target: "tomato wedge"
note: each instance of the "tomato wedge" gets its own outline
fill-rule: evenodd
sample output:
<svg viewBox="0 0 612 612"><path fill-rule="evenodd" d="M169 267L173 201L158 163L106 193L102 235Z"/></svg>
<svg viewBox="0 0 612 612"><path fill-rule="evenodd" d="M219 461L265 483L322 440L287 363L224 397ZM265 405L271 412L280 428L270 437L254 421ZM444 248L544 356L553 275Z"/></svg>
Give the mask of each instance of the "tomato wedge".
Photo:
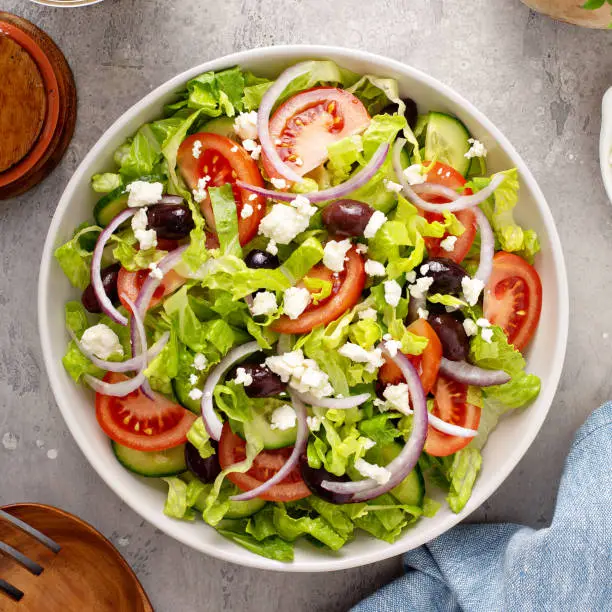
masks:
<svg viewBox="0 0 612 612"><path fill-rule="evenodd" d="M435 402L432 413L446 422L467 428L477 430L480 421L481 409L467 402L468 386L454 381L440 374L433 391ZM443 457L450 455L467 446L473 438L465 438L449 435L441 432L429 425L424 450L431 455Z"/></svg>
<svg viewBox="0 0 612 612"><path fill-rule="evenodd" d="M123 306L129 311L131 310L125 299L126 295L133 302L135 302L145 281L151 272L147 269L131 272L122 267L118 274L117 282L118 296ZM149 309L160 303L164 298L174 292L185 283L186 279L171 269L164 276L160 284L155 291L149 305Z"/></svg>
<svg viewBox="0 0 612 612"><path fill-rule="evenodd" d="M364 287L366 278L364 264L361 256L353 247L347 254L348 260L342 272L336 274L322 264L317 264L308 272L306 276L329 280L332 284L332 292L330 296L316 305L311 303L303 313L296 319L291 319L284 314L271 326L274 331L285 334L308 333L315 327L326 324L336 319L356 304L359 300ZM297 287L304 287L303 283L298 283Z"/></svg>
<svg viewBox="0 0 612 612"><path fill-rule="evenodd" d="M464 225L465 231L457 240L452 251L447 251L441 247L441 243L449 234L445 234L442 238L424 237L429 257L444 257L452 259L455 263L461 263L468 253L471 247L477 232L477 220L473 211L468 209L454 213L456 218ZM436 163L427 175L427 182L438 184L456 190L463 186L466 182L465 178L450 166L440 163ZM420 215L425 217L428 222L438 221L442 222L444 219L442 214L419 211ZM447 199L441 197L422 194L422 199L434 203L448 203ZM470 195L472 190L468 189L463 192ZM426 167L430 162L423 162Z"/></svg>
<svg viewBox="0 0 612 612"><path fill-rule="evenodd" d="M95 402L97 421L106 435L117 443L132 449L142 451L161 451L181 445L186 442L186 435L197 416L161 395L155 393L156 399L152 400L139 390L137 390L124 397L112 397L97 393ZM114 383L129 379L123 374L108 372L104 378L105 382Z"/></svg>
<svg viewBox="0 0 612 612"><path fill-rule="evenodd" d="M242 146L226 137L217 134L202 132L187 137L178 148L177 163L181 175L190 189L197 189L199 179L206 176L211 177L206 186L217 187L229 183L232 187L237 207L240 245L245 245L256 236L259 224L266 212L265 199L235 186L237 179L258 186L265 186L256 163ZM209 228L215 229L215 220L209 197L207 196L199 203ZM251 215L243 217L242 212L246 203L253 208ZM195 149L200 152L197 158L193 155L195 141L201 142L201 146Z"/></svg>
<svg viewBox="0 0 612 612"><path fill-rule="evenodd" d="M509 341L517 350L521 351L528 345L534 334L540 318L542 306L542 287L540 278L535 268L517 255L501 251L493 257L493 270L484 294L484 315L492 324L500 326L507 336Z"/></svg>
<svg viewBox="0 0 612 612"><path fill-rule="evenodd" d="M328 158L327 147L332 144L348 136L360 133L366 129L370 122L370 116L361 101L352 94L344 90L328 87L318 87L298 93L280 105L271 117L269 125L272 142L276 143L277 151L281 159L299 175L303 175L318 167ZM279 177L265 155L262 155L262 162L269 177Z"/></svg>
<svg viewBox="0 0 612 612"><path fill-rule="evenodd" d="M442 347L439 338L429 323L423 319L418 319L411 324L407 329L414 334L425 337L429 340L428 344L424 352L420 355L406 355L417 371L419 375L425 394L429 393L437 379L442 355ZM384 364L380 369L378 375L379 381L383 386L394 385L405 382L405 380L398 366L392 360L386 360Z"/></svg>
<svg viewBox="0 0 612 612"><path fill-rule="evenodd" d="M259 486L276 474L285 463L292 451L292 446L275 450L266 450L259 453L254 460L252 467L245 473L231 473L227 474L228 479L244 491L249 491ZM282 482L272 487L259 497L264 500L276 502L283 502L301 499L312 494L303 480L298 466L296 466ZM246 442L232 431L228 423L224 423L218 449L219 460L222 470L245 459L246 455Z"/></svg>

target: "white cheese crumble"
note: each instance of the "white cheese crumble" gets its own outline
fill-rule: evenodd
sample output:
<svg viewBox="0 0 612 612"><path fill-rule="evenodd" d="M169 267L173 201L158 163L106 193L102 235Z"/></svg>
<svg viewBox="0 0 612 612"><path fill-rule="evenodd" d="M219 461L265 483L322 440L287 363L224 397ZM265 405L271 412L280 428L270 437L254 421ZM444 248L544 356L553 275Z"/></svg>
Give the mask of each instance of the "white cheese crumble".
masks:
<svg viewBox="0 0 612 612"><path fill-rule="evenodd" d="M377 320L377 312L375 309L371 308L367 308L363 310L358 312L358 318L361 320L369 319L372 320Z"/></svg>
<svg viewBox="0 0 612 612"><path fill-rule="evenodd" d="M491 328L482 328L481 331L481 336L484 341L490 344L492 340L493 334L493 329Z"/></svg>
<svg viewBox="0 0 612 612"><path fill-rule="evenodd" d="M383 396L387 401L390 404L396 409L404 414L412 414L409 403L409 391L407 383L400 383L396 385L388 385L383 392Z"/></svg>
<svg viewBox="0 0 612 612"><path fill-rule="evenodd" d="M474 306L477 302L484 287L484 283L479 279L473 279L467 276L462 278L462 286L463 294L466 300L470 306Z"/></svg>
<svg viewBox="0 0 612 612"><path fill-rule="evenodd" d="M392 340L386 340L385 345L387 351L391 357L395 357L401 348L401 341L390 339Z"/></svg>
<svg viewBox="0 0 612 612"><path fill-rule="evenodd" d="M278 249L277 245L275 241L271 239L268 243L266 249L267 252L273 255L277 255L278 253Z"/></svg>
<svg viewBox="0 0 612 612"><path fill-rule="evenodd" d="M259 196L257 195L259 194L253 193L249 195L247 199L252 202L256 200Z"/></svg>
<svg viewBox="0 0 612 612"><path fill-rule="evenodd" d="M478 327L476 323L470 318L466 318L463 322L464 331L468 337L472 337L478 333Z"/></svg>
<svg viewBox="0 0 612 612"><path fill-rule="evenodd" d="M311 294L306 288L290 287L284 291L284 311L290 319L295 319L299 317L311 301Z"/></svg>
<svg viewBox="0 0 612 612"><path fill-rule="evenodd" d="M191 389L188 395L190 399L196 401L201 399L203 394L202 390L195 388Z"/></svg>
<svg viewBox="0 0 612 612"><path fill-rule="evenodd" d="M268 368L280 377L283 382L287 383L298 391L304 393L308 392L319 398L331 396L334 390L329 382L329 376L319 368L318 364L314 360L305 358L302 350L296 350L279 355L266 358L265 363Z"/></svg>
<svg viewBox="0 0 612 612"><path fill-rule="evenodd" d="M163 274L162 270L158 267L156 262L151 262L148 267L150 270L149 276L156 279L160 280L163 279Z"/></svg>
<svg viewBox="0 0 612 612"><path fill-rule="evenodd" d="M195 140L193 144L192 150L192 154L195 159L199 159L202 149L202 142L199 140Z"/></svg>
<svg viewBox="0 0 612 612"><path fill-rule="evenodd" d="M234 153L238 151L239 150L237 145L235 145L231 147L230 151Z"/></svg>
<svg viewBox="0 0 612 612"><path fill-rule="evenodd" d="M273 410L271 417L271 428L283 431L295 427L297 420L297 415L293 407L287 404L285 404Z"/></svg>
<svg viewBox="0 0 612 612"><path fill-rule="evenodd" d="M375 464L372 464L360 458L360 459L355 460L354 465L355 469L363 476L375 480L378 484L383 485L387 483L391 477L391 472L384 467L379 466Z"/></svg>
<svg viewBox="0 0 612 612"><path fill-rule="evenodd" d="M424 276L428 273L430 268L429 264L422 264L420 268L420 273Z"/></svg>
<svg viewBox="0 0 612 612"><path fill-rule="evenodd" d="M307 416L307 421L308 427L310 431L315 432L319 431L320 428L322 423L322 418L317 416Z"/></svg>
<svg viewBox="0 0 612 612"><path fill-rule="evenodd" d="M421 164L414 164L403 170L404 176L410 185L423 184L426 180L426 175L422 173L424 169Z"/></svg>
<svg viewBox="0 0 612 612"><path fill-rule="evenodd" d="M361 243L357 243L355 248L356 248L357 253L362 254L363 254L367 253L368 249L368 246L365 244Z"/></svg>
<svg viewBox="0 0 612 612"><path fill-rule="evenodd" d="M253 207L251 204L245 203L242 208L240 215L242 219L246 219L252 216L252 215L254 211Z"/></svg>
<svg viewBox="0 0 612 612"><path fill-rule="evenodd" d="M135 238L139 241L140 249L145 250L156 247L157 245L157 235L154 229L147 230L146 228L148 223L147 212L147 208L145 207L139 209L133 217L132 216L131 226L134 232Z"/></svg>
<svg viewBox="0 0 612 612"><path fill-rule="evenodd" d="M261 145L257 144L257 142L253 139L246 139L242 141L242 145L246 151L250 152L251 158L255 159L255 160L259 159L261 152Z"/></svg>
<svg viewBox="0 0 612 612"><path fill-rule="evenodd" d="M450 252L454 251L454 250L458 237L453 235L449 235L444 239L440 243L440 245L445 251Z"/></svg>
<svg viewBox="0 0 612 612"><path fill-rule="evenodd" d="M208 194L206 188L211 179L210 175L206 175L198 180L197 187L192 191L195 203L200 203L205 200Z"/></svg>
<svg viewBox="0 0 612 612"><path fill-rule="evenodd" d="M207 358L201 353L196 353L194 357L194 360L193 365L196 370L201 371L205 370L208 364Z"/></svg>
<svg viewBox="0 0 612 612"><path fill-rule="evenodd" d="M255 140L258 136L257 123L257 111L253 111L246 113L240 113L234 121L233 130L242 140L251 139Z"/></svg>
<svg viewBox="0 0 612 612"><path fill-rule="evenodd" d="M406 272L405 277L407 282L410 283L414 283L416 280L416 272L415 270L411 270L413 271Z"/></svg>
<svg viewBox="0 0 612 612"><path fill-rule="evenodd" d="M364 238L370 239L374 237L378 231L387 220L387 218L382 212L377 210L373 213L368 222L364 230Z"/></svg>
<svg viewBox="0 0 612 612"><path fill-rule="evenodd" d="M273 177L270 180L270 181L276 189L277 189L281 190L286 188L287 187L287 183L285 179Z"/></svg>
<svg viewBox="0 0 612 612"><path fill-rule="evenodd" d="M394 307L398 305L401 298L402 290L400 285L394 280L390 280L383 283L384 287L384 298L386 303Z"/></svg>
<svg viewBox="0 0 612 612"><path fill-rule="evenodd" d="M431 277L423 276L423 277L416 279L415 283L410 286L409 289L410 294L413 298L418 299L423 298L433 283L434 279Z"/></svg>
<svg viewBox="0 0 612 612"><path fill-rule="evenodd" d="M365 363L366 365L365 370L371 373L384 364L384 359L382 356L382 350L378 348L370 350L367 350L360 346L350 342L348 342L338 349L339 354L357 363Z"/></svg>
<svg viewBox="0 0 612 612"><path fill-rule="evenodd" d="M418 308L417 309L418 318L427 320L429 316L429 312L427 309L421 308L420 307Z"/></svg>
<svg viewBox="0 0 612 612"><path fill-rule="evenodd" d="M367 275L372 276L385 276L386 272L385 267L382 263L374 260L369 259L365 263L365 271Z"/></svg>
<svg viewBox="0 0 612 612"><path fill-rule="evenodd" d="M470 149L466 152L464 156L469 159L476 157L484 157L487 155L487 151L483 143L476 139L472 138L468 139L468 141L471 145Z"/></svg>
<svg viewBox="0 0 612 612"><path fill-rule="evenodd" d="M384 180L384 185L387 191L389 191L395 193L399 193L402 189L402 185L396 182L386 179Z"/></svg>
<svg viewBox="0 0 612 612"><path fill-rule="evenodd" d="M485 318L480 318L476 320L476 325L479 327L483 328L487 328L491 327L491 324L489 320Z"/></svg>
<svg viewBox="0 0 612 612"><path fill-rule="evenodd" d="M123 355L123 348L116 333L105 324L97 324L85 330L81 338L81 344L85 350L96 355L100 359L107 359L113 355Z"/></svg>
<svg viewBox="0 0 612 612"><path fill-rule="evenodd" d="M252 316L266 315L275 313L277 311L278 307L277 301L275 293L268 291L260 291L255 295L251 309Z"/></svg>
<svg viewBox="0 0 612 612"><path fill-rule="evenodd" d="M291 202L291 206L280 204L275 204L270 211L261 221L259 227L259 233L271 239L280 244L288 244L300 233L307 229L312 215L317 212L317 208L310 205L308 199L303 196L299 196Z"/></svg>
<svg viewBox="0 0 612 612"><path fill-rule="evenodd" d="M129 193L128 202L128 207L139 207L157 203L161 200L163 192L163 184L159 182L150 183L145 181L134 181L127 186L126 189Z"/></svg>
<svg viewBox="0 0 612 612"><path fill-rule="evenodd" d="M189 381L191 385L191 386L195 386L197 384L199 379L198 375L192 373L189 377Z"/></svg>
<svg viewBox="0 0 612 612"><path fill-rule="evenodd" d="M345 239L340 241L332 240L327 242L324 248L323 259L323 263L326 267L334 272L341 272L344 268L344 262L346 254L350 249L352 245L350 239Z"/></svg>
<svg viewBox="0 0 612 612"><path fill-rule="evenodd" d="M245 368L239 366L236 371L236 376L234 380L235 384L241 384L246 387L251 385L253 382L253 378L251 374L247 372Z"/></svg>

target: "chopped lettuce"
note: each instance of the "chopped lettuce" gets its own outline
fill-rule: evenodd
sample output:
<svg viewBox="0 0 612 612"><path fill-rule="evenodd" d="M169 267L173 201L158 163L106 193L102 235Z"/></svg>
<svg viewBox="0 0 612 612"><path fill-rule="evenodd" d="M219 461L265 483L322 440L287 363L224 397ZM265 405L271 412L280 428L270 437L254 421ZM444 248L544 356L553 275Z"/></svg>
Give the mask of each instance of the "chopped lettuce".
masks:
<svg viewBox="0 0 612 612"><path fill-rule="evenodd" d="M281 503L277 503L273 509L274 525L282 539L294 542L299 536L307 534L318 540L333 550L339 550L346 542L346 537L343 537L332 528L322 517L312 518L306 515L295 518L290 515L285 505Z"/></svg>
<svg viewBox="0 0 612 612"><path fill-rule="evenodd" d="M166 501L164 507L164 514L170 517L185 520L195 521L196 515L188 503L188 484L177 477L162 478L162 480L167 483L169 488Z"/></svg>
<svg viewBox="0 0 612 612"><path fill-rule="evenodd" d="M118 148L114 156L115 161L119 167L119 173L124 180L136 179L141 177L161 174L161 169L159 163L162 157L161 145L151 127L150 124L144 124L136 133L132 138Z"/></svg>
<svg viewBox="0 0 612 612"><path fill-rule="evenodd" d="M323 257L323 248L320 241L311 235L297 247L280 268L293 286L306 275L310 269L318 263Z"/></svg>
<svg viewBox="0 0 612 612"><path fill-rule="evenodd" d="M194 422L187 434L187 439L198 451L201 457L205 459L215 454L215 449L212 445L209 435L203 422L202 417L198 417Z"/></svg>
<svg viewBox="0 0 612 612"><path fill-rule="evenodd" d="M215 221L215 227L219 242L222 255L231 255L237 257L242 257L242 251L239 240L237 210L231 184L228 183L220 187L212 187L208 188L208 192L213 210Z"/></svg>
<svg viewBox="0 0 612 612"><path fill-rule="evenodd" d="M102 173L93 175L91 180L92 188L96 193L108 193L122 186L123 182L121 175L114 173Z"/></svg>
<svg viewBox="0 0 612 612"><path fill-rule="evenodd" d="M137 241L131 228L112 236L111 240L115 245L112 252L114 259L120 263L125 268L130 271L135 271L148 268L152 263L156 263L162 259L168 252L153 247L145 250L139 250Z"/></svg>
<svg viewBox="0 0 612 612"><path fill-rule="evenodd" d="M471 495L474 484L482 463L480 451L474 448L465 448L454 454L452 463L447 473L447 476L450 484L449 493L446 499L452 511L456 513L460 512L465 506Z"/></svg>
<svg viewBox="0 0 612 612"><path fill-rule="evenodd" d="M172 387L171 380L177 376L179 369L179 345L178 336L173 324L170 329L170 336L168 341L162 350L148 365L144 373L148 379L153 389L158 391L167 395L172 395Z"/></svg>
<svg viewBox="0 0 612 612"><path fill-rule="evenodd" d="M78 228L70 240L56 249L54 255L60 266L72 285L77 288L83 290L90 284L90 270L92 254L89 250L83 247L80 239L91 232L100 232L101 228L94 225Z"/></svg>
<svg viewBox="0 0 612 612"><path fill-rule="evenodd" d="M261 556L275 560L287 562L292 561L294 557L292 544L277 536L272 536L259 541L254 537L248 534L231 530L226 527L218 528L219 533L250 551Z"/></svg>
<svg viewBox="0 0 612 612"><path fill-rule="evenodd" d="M315 277L310 277L306 276L302 279L303 285L309 290L313 304L316 305L321 301L327 298L331 295L333 287L332 282L328 280Z"/></svg>

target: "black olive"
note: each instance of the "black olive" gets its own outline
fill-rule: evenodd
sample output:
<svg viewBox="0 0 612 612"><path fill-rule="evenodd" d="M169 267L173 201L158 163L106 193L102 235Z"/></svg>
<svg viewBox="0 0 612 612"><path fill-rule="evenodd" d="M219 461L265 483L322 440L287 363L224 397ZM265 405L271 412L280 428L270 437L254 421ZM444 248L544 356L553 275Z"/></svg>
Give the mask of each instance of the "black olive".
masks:
<svg viewBox="0 0 612 612"><path fill-rule="evenodd" d="M278 395L286 390L287 385L281 381L280 377L271 371L266 365L258 363L242 363L229 371L225 378L232 381L236 376L236 372L238 368L242 368L253 378L252 383L244 387L247 396L253 398L263 398Z"/></svg>
<svg viewBox="0 0 612 612"><path fill-rule="evenodd" d="M431 295L437 293L444 294L459 295L462 291L462 278L468 276L467 272L458 264L448 258L433 258L423 261L422 265L418 267L418 275L433 278L433 282L428 291ZM420 271L423 265L427 266L425 274Z"/></svg>
<svg viewBox="0 0 612 612"><path fill-rule="evenodd" d="M102 269L101 273L101 277L105 292L108 297L114 305L118 305L119 301L117 287L118 274L121 267L118 263ZM90 313L101 313L102 309L93 287L90 283L83 292L81 299L83 305Z"/></svg>
<svg viewBox="0 0 612 612"><path fill-rule="evenodd" d="M188 236L191 231L195 226L191 212L188 207L181 205L160 205L150 206L147 211L148 227L156 231L158 237L163 239L178 240Z"/></svg>
<svg viewBox="0 0 612 612"><path fill-rule="evenodd" d="M187 468L200 480L205 483L212 483L221 470L217 454L217 443L211 440L210 441L216 453L205 459L201 457L197 448L189 442L186 443L185 450L185 457Z"/></svg>
<svg viewBox="0 0 612 612"><path fill-rule="evenodd" d="M259 249L254 249L249 252L245 258L245 262L247 267L255 269L275 269L280 266L280 262L277 256Z"/></svg>
<svg viewBox="0 0 612 612"><path fill-rule="evenodd" d="M326 206L322 213L322 218L323 222L331 234L343 236L361 236L374 212L374 209L367 204L359 201L348 199L341 199L333 202Z"/></svg>
<svg viewBox="0 0 612 612"><path fill-rule="evenodd" d="M470 341L461 322L452 314L447 313L430 316L428 321L440 339L443 351L443 356L452 361L463 361L467 359L470 349Z"/></svg>
<svg viewBox="0 0 612 612"><path fill-rule="evenodd" d="M351 494L346 494L334 493L322 487L321 483L327 480L333 482L347 482L351 479L347 476L337 476L329 472L323 468L314 468L309 465L305 453L300 460L300 468L302 477L309 490L315 495L326 501L335 504L343 504L350 503Z"/></svg>

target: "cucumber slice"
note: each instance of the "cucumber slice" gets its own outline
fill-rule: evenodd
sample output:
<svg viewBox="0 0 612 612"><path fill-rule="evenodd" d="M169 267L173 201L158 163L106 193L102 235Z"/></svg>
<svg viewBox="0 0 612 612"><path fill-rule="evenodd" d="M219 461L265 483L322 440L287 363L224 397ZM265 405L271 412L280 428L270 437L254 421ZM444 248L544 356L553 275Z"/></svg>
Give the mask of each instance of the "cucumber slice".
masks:
<svg viewBox="0 0 612 612"><path fill-rule="evenodd" d="M163 451L147 452L134 450L121 445L113 441L112 446L113 451L118 460L124 467L133 472L142 476L149 477L156 477L171 476L179 474L187 470L185 459L185 444Z"/></svg>
<svg viewBox="0 0 612 612"><path fill-rule="evenodd" d="M286 403L281 400L273 398L268 398L253 410L254 416L250 426L261 436L265 449L272 450L294 445L297 437L297 426L286 430L272 429L270 419L273 411ZM245 439L243 424L241 422L229 420L233 431L242 438Z"/></svg>
<svg viewBox="0 0 612 612"><path fill-rule="evenodd" d="M201 400L194 400L189 395L192 389L202 389L207 375L205 372L182 370L178 374L172 381L172 386L177 399L180 404L195 414L200 415L201 411ZM189 379L192 372L198 376L198 380L195 385L192 385Z"/></svg>
<svg viewBox="0 0 612 612"><path fill-rule="evenodd" d="M487 166L485 158L481 157L475 157L470 160L471 161L468 172L466 178L478 177L482 177L487 176Z"/></svg>
<svg viewBox="0 0 612 612"><path fill-rule="evenodd" d="M227 117L220 117L212 120L205 124L202 129L203 132L218 134L239 142L239 139L234 130L234 119Z"/></svg>
<svg viewBox="0 0 612 612"><path fill-rule="evenodd" d="M126 208L129 195L122 186L101 197L94 207L94 216L96 223L102 227L106 227L114 217Z"/></svg>
<svg viewBox="0 0 612 612"><path fill-rule="evenodd" d="M470 148L469 140L470 134L465 125L458 118L442 113L430 112L426 129L425 146L425 160L431 160L436 159L436 161L449 165L463 175L467 175L471 160L464 156Z"/></svg>

